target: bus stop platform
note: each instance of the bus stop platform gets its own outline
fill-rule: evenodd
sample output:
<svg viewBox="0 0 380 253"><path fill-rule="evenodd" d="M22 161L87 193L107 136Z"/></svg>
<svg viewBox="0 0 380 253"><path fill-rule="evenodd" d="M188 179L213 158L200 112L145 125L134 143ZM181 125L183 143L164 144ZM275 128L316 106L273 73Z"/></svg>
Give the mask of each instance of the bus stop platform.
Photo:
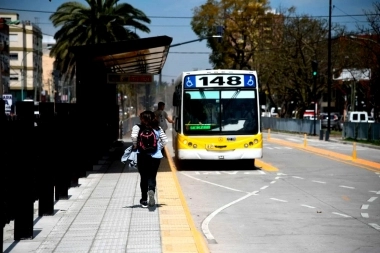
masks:
<svg viewBox="0 0 380 253"><path fill-rule="evenodd" d="M38 201L35 202L34 237L17 241L13 239L13 232L12 222L4 227L3 252L21 253L32 252L45 253L74 252L124 252L133 253L142 252L147 253L164 252L209 252L204 238L196 229L177 179L175 166L170 155L166 155L161 161L157 178L156 205L152 207L142 208L139 202L141 195L139 183L140 177L137 169L121 163L119 155L112 159L106 157L93 167L93 171L88 172L87 177L79 179L79 185L69 189L69 199L55 201L54 215L38 217ZM123 150L132 144L124 142ZM169 154L166 147L165 152Z"/></svg>

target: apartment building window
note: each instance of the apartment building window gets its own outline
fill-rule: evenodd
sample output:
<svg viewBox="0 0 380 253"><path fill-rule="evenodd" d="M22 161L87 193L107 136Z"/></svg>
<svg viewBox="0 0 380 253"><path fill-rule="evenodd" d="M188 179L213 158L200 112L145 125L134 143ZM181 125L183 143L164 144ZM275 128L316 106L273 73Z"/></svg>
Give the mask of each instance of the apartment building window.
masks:
<svg viewBox="0 0 380 253"><path fill-rule="evenodd" d="M11 73L9 78L10 78L11 81L18 81L19 79L19 75L14 73Z"/></svg>
<svg viewBox="0 0 380 253"><path fill-rule="evenodd" d="M9 34L9 41L12 42L18 42L18 34Z"/></svg>
<svg viewBox="0 0 380 253"><path fill-rule="evenodd" d="M9 56L10 60L18 60L18 53L10 53Z"/></svg>

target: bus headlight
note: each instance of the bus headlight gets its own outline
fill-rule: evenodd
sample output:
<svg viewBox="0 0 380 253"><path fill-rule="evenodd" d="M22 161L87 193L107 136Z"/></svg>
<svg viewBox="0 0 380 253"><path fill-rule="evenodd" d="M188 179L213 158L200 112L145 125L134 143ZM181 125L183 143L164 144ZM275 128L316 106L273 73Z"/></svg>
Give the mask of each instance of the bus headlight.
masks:
<svg viewBox="0 0 380 253"><path fill-rule="evenodd" d="M248 148L248 144L246 142L244 145L245 148Z"/></svg>
<svg viewBox="0 0 380 253"><path fill-rule="evenodd" d="M258 144L259 140L258 142L258 139L254 139L254 144Z"/></svg>
<svg viewBox="0 0 380 253"><path fill-rule="evenodd" d="M185 140L183 142L185 146L187 144L187 140Z"/></svg>
<svg viewBox="0 0 380 253"><path fill-rule="evenodd" d="M253 141L249 142L249 146L253 146L253 142L251 142Z"/></svg>
<svg viewBox="0 0 380 253"><path fill-rule="evenodd" d="M195 144L194 143L193 148L197 148L197 144Z"/></svg>
<svg viewBox="0 0 380 253"><path fill-rule="evenodd" d="M191 147L192 146L192 142L188 142L188 146Z"/></svg>

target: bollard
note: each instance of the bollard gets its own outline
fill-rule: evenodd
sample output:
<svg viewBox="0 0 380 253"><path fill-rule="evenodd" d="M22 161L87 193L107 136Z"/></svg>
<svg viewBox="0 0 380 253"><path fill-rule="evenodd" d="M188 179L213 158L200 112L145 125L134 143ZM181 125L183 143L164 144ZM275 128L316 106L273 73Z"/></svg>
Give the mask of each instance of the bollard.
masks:
<svg viewBox="0 0 380 253"><path fill-rule="evenodd" d="M307 138L305 133L304 135L304 147L308 146L307 145Z"/></svg>
<svg viewBox="0 0 380 253"><path fill-rule="evenodd" d="M327 129L325 136L325 141L329 141L329 132Z"/></svg>
<svg viewBox="0 0 380 253"><path fill-rule="evenodd" d="M121 119L119 122L119 139L122 140L123 138L123 122Z"/></svg>
<svg viewBox="0 0 380 253"><path fill-rule="evenodd" d="M323 140L324 136L324 132L321 128L320 133L320 135L319 140Z"/></svg>
<svg viewBox="0 0 380 253"><path fill-rule="evenodd" d="M268 136L267 138L269 141L270 137L270 129L268 129Z"/></svg>
<svg viewBox="0 0 380 253"><path fill-rule="evenodd" d="M10 178L12 182L12 195L14 218L14 240L33 239L34 212L34 206L36 187L35 183L36 173L35 162L36 147L33 142L34 130L34 103L32 102L17 101L16 104L17 119L13 127L12 127L15 134L12 140L13 144L12 145L16 152L8 159L12 159L11 173ZM21 160L17 151L21 148L24 150L28 150L31 152L22 152L22 158Z"/></svg>
<svg viewBox="0 0 380 253"><path fill-rule="evenodd" d="M356 144L354 141L353 146L353 148L352 157L354 161L357 157Z"/></svg>

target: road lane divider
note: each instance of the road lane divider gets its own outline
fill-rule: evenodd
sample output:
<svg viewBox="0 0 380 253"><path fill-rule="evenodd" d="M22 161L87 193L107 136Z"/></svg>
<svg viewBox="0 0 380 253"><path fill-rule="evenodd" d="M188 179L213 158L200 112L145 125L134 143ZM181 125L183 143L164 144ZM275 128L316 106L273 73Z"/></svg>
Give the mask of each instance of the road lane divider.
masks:
<svg viewBox="0 0 380 253"><path fill-rule="evenodd" d="M318 148L309 146L304 146L298 143L291 142L274 138L271 138L268 142L276 143L281 145L288 146L301 150L326 157L330 159L342 162L362 168L364 168L371 171L378 172L380 171L380 163L375 162L362 159L358 158L355 159L351 156L335 152L328 150Z"/></svg>

